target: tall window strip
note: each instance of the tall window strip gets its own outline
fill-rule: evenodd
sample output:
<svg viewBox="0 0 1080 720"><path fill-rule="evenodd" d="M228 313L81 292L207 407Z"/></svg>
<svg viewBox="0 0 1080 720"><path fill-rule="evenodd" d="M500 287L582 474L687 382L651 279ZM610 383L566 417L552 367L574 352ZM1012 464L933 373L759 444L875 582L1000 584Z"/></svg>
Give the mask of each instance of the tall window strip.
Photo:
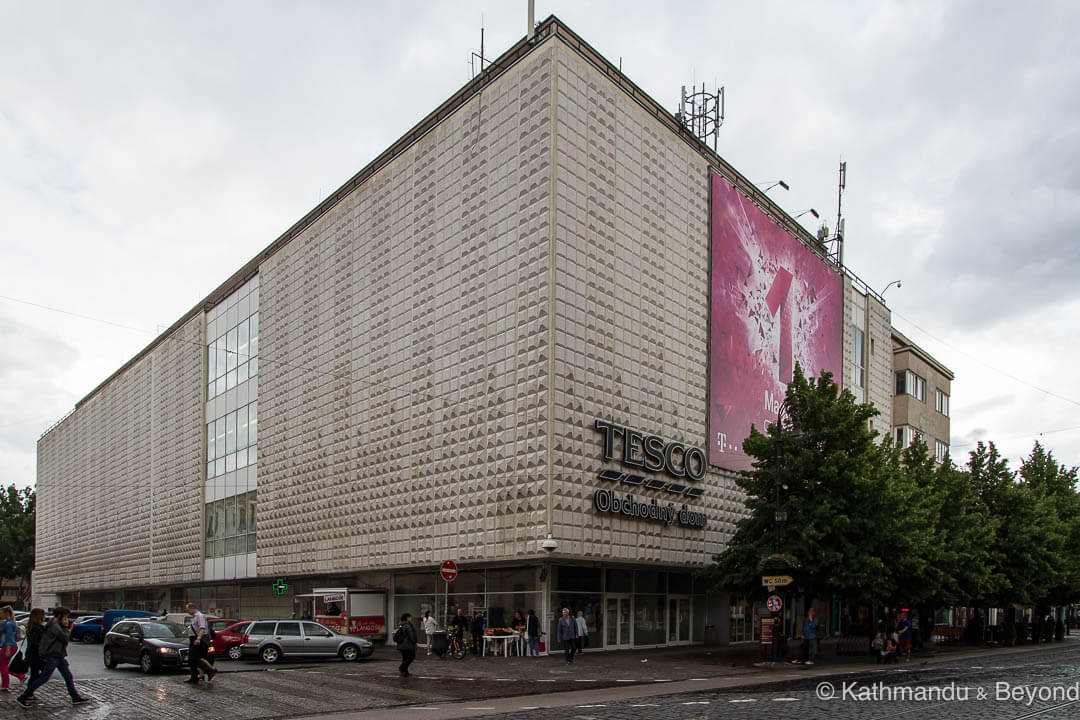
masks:
<svg viewBox="0 0 1080 720"><path fill-rule="evenodd" d="M204 512L204 556L208 559L255 553L256 466L258 442L258 412L257 389L259 326L259 279L256 275L218 305L207 312L206 357L207 366L206 441L206 478L207 488Z"/></svg>
<svg viewBox="0 0 1080 720"><path fill-rule="evenodd" d="M915 397L919 400L925 402L926 396L926 380L909 369L905 371L900 371L896 373L896 395L907 394Z"/></svg>

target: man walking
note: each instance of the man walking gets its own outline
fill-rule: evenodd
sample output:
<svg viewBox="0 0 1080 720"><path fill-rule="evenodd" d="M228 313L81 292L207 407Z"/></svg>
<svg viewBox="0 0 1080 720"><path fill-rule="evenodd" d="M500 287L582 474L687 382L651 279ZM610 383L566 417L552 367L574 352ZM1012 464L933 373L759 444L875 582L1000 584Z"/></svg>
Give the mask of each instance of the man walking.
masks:
<svg viewBox="0 0 1080 720"><path fill-rule="evenodd" d="M416 631L411 621L411 614L405 612L400 619L400 624L393 637L397 648L401 654L402 660L398 670L403 678L411 676L408 670L410 664L415 660L417 643Z"/></svg>
<svg viewBox="0 0 1080 720"><path fill-rule="evenodd" d="M91 700L81 696L75 686L67 658L67 648L70 636L69 610L58 606L54 610L54 619L47 624L41 642L40 653L44 666L41 674L31 682L26 687L16 700L22 707L29 707L29 700L35 691L50 678L54 670L58 670L64 679L73 704L83 704Z"/></svg>
<svg viewBox="0 0 1080 720"><path fill-rule="evenodd" d="M570 616L570 612L568 608L563 608L561 617L558 622L557 631L557 638L563 645L567 665L572 664L575 652L577 636L577 626L575 620Z"/></svg>
<svg viewBox="0 0 1080 720"><path fill-rule="evenodd" d="M189 648L189 666L192 673L186 683L197 684L201 676L205 675L207 682L211 682L217 672L207 659L211 642L208 624L204 616L194 603L189 602L185 605L186 610L192 617L190 629L192 633Z"/></svg>
<svg viewBox="0 0 1080 720"><path fill-rule="evenodd" d="M539 637L540 633L539 626L539 620L533 609L529 609L526 619L526 632L528 644L528 654L531 656L539 656Z"/></svg>
<svg viewBox="0 0 1080 720"><path fill-rule="evenodd" d="M896 632L900 649L900 654L904 655L904 662L909 662L910 658L912 637L912 625L906 612L901 612L899 622L898 621Z"/></svg>

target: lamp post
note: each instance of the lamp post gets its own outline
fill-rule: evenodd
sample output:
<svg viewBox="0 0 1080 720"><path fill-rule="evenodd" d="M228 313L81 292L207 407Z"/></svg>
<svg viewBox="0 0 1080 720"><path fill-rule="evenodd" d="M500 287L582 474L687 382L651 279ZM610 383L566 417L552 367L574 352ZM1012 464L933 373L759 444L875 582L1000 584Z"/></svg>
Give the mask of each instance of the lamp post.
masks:
<svg viewBox="0 0 1080 720"><path fill-rule="evenodd" d="M782 495L783 487L784 443L784 427L782 423L785 410L792 426L789 436L793 439L798 439L803 433L797 421L791 414L787 397L778 408L776 424L777 430L777 447L775 481L774 544L774 556L779 557L786 537L785 528L787 520L787 513L783 509ZM774 640L774 659L779 659L781 642L786 646L786 635L781 631ZM784 610L774 612L774 627L782 627Z"/></svg>

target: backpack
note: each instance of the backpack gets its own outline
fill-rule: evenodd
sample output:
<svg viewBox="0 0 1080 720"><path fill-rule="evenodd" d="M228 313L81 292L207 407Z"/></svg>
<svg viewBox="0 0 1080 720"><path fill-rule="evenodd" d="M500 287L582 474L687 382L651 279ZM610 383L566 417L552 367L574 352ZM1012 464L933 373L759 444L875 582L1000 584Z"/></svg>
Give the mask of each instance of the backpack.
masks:
<svg viewBox="0 0 1080 720"><path fill-rule="evenodd" d="M402 623L394 632L392 638L395 643L399 644L405 641L406 637L406 631Z"/></svg>

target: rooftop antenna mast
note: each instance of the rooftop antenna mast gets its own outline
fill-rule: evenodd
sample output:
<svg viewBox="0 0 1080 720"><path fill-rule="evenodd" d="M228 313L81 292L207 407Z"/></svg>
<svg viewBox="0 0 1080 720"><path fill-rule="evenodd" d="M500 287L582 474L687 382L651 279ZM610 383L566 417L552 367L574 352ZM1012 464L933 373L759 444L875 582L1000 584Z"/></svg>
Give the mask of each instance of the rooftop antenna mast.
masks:
<svg viewBox="0 0 1080 720"><path fill-rule="evenodd" d="M484 70L484 64L486 60L484 53L484 34L483 17L480 32L481 36L480 51L478 55L474 50L471 54L470 58L472 77L475 77L477 73L476 66L476 61L479 60L480 70L481 74Z"/></svg>
<svg viewBox="0 0 1080 720"><path fill-rule="evenodd" d="M707 144L710 137L712 138L712 148L716 153L718 131L724 120L724 87L720 87L715 93L707 92L704 82L700 91L694 86L688 94L686 86L682 86L680 108L676 116L677 120L701 141Z"/></svg>
<svg viewBox="0 0 1080 720"><path fill-rule="evenodd" d="M842 216L842 199L844 191L846 187L846 161L841 161L839 168L838 203L836 234L834 238L836 244L834 252L836 262L838 266L843 267L843 258L844 220Z"/></svg>

